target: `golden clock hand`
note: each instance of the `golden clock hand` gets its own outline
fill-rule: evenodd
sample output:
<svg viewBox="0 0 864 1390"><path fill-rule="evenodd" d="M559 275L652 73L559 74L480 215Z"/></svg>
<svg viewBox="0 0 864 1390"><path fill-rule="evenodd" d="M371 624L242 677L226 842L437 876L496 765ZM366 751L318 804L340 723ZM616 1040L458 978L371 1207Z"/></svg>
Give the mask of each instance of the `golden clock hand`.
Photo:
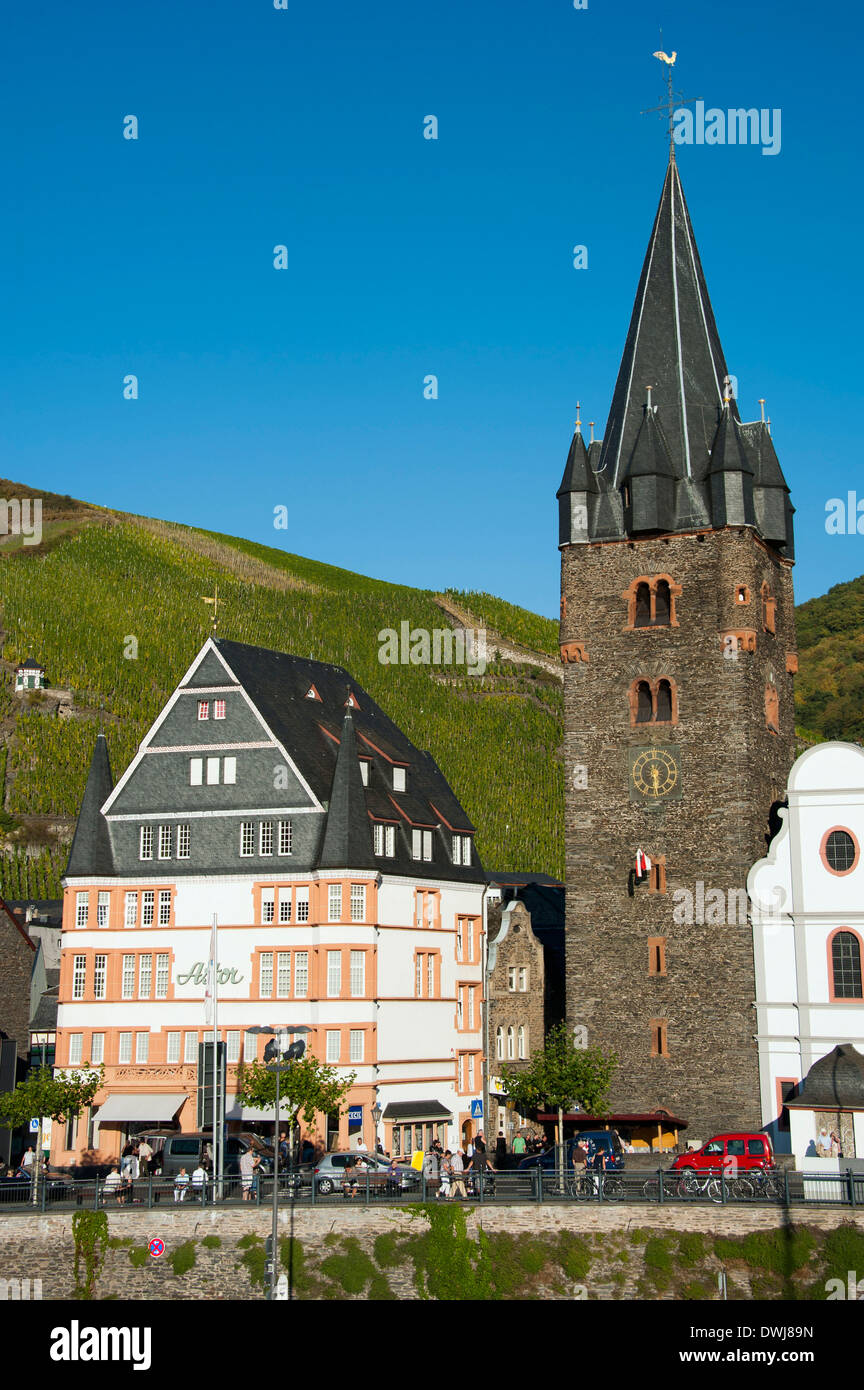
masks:
<svg viewBox="0 0 864 1390"><path fill-rule="evenodd" d="M654 791L654 795L656 796L660 794L659 790L660 770L656 763L651 768L651 775Z"/></svg>

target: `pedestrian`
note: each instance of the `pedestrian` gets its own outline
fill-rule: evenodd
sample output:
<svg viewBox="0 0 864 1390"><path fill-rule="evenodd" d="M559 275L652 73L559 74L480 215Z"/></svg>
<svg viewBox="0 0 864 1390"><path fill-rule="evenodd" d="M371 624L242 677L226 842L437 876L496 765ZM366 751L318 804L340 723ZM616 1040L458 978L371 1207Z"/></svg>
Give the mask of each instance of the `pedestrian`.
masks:
<svg viewBox="0 0 864 1390"><path fill-rule="evenodd" d="M203 1204L205 1200L207 1177L207 1173L200 1159L198 1165L193 1172L191 1179L191 1184L193 1192L197 1195Z"/></svg>
<svg viewBox="0 0 864 1390"><path fill-rule="evenodd" d="M451 1194L454 1198L458 1196L467 1199L464 1177L464 1160L462 1154L457 1147L451 1157Z"/></svg>
<svg viewBox="0 0 864 1390"><path fill-rule="evenodd" d="M279 1141L279 1157L280 1165L287 1166L289 1157L289 1149L286 1132L281 1131Z"/></svg>
<svg viewBox="0 0 864 1390"><path fill-rule="evenodd" d="M247 1201L251 1199L253 1178L255 1164L253 1151L248 1147L241 1156L239 1165L241 1177L242 1200Z"/></svg>
<svg viewBox="0 0 864 1390"><path fill-rule="evenodd" d="M131 1175L134 1158L134 1146L130 1140L124 1147L121 1154L120 1172L123 1179L128 1179Z"/></svg>
<svg viewBox="0 0 864 1390"><path fill-rule="evenodd" d="M28 1168L34 1164L35 1158L34 1150L31 1145L25 1152L21 1161L21 1167Z"/></svg>
<svg viewBox="0 0 864 1390"><path fill-rule="evenodd" d="M353 1198L358 1196L359 1189L358 1172L359 1163L358 1158L352 1155L349 1159L345 1169L345 1178L342 1185L344 1196Z"/></svg>
<svg viewBox="0 0 864 1390"><path fill-rule="evenodd" d="M122 1204L121 1191L123 1184L123 1180L116 1165L111 1168L111 1169L104 1181L103 1190L106 1197L113 1194L117 1197L118 1204Z"/></svg>
<svg viewBox="0 0 864 1390"><path fill-rule="evenodd" d="M442 1155L440 1173L440 1185L437 1197L445 1200L449 1198L453 1172L451 1151L447 1148Z"/></svg>
<svg viewBox="0 0 864 1390"><path fill-rule="evenodd" d="M145 1137L138 1146L138 1159L140 1176L145 1177L149 1176L151 1159L153 1159L154 1152Z"/></svg>
<svg viewBox="0 0 864 1390"><path fill-rule="evenodd" d="M521 1158L526 1152L526 1139L520 1131L515 1137L513 1141L513 1153Z"/></svg>
<svg viewBox="0 0 864 1390"><path fill-rule="evenodd" d="M474 1146L475 1150L479 1150L481 1154L485 1154L486 1150L486 1144L481 1130L474 1141Z"/></svg>
<svg viewBox="0 0 864 1390"><path fill-rule="evenodd" d="M423 1166L423 1170L426 1180L427 1188L438 1188L439 1180L439 1160L433 1146L425 1153Z"/></svg>
<svg viewBox="0 0 864 1390"><path fill-rule="evenodd" d="M190 1180L185 1168L186 1167L182 1167L176 1176L174 1182L174 1202L184 1202Z"/></svg>
<svg viewBox="0 0 864 1390"><path fill-rule="evenodd" d="M312 1163L315 1156L315 1151L313 1143L308 1136L302 1141L300 1160L302 1164Z"/></svg>

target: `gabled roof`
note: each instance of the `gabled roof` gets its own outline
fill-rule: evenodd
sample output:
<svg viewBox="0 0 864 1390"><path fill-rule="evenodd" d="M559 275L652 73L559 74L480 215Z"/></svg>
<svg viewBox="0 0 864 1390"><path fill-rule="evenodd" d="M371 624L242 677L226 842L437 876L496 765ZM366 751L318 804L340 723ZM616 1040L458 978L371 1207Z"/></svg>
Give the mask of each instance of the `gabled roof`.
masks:
<svg viewBox="0 0 864 1390"><path fill-rule="evenodd" d="M105 735L101 732L96 740L87 781L65 874L72 877L111 875L114 871L114 862L108 827L100 810L114 787Z"/></svg>
<svg viewBox="0 0 864 1390"><path fill-rule="evenodd" d="M320 803L329 803L320 859L321 867L376 866L388 872L408 871L415 876L440 877L443 862L413 861L410 853L411 825L437 826L442 818L462 834L475 829L431 755L417 748L343 667L217 638L213 645L276 737L290 755ZM370 819L398 822L405 838L397 837L397 854L392 859L373 856ZM475 852L469 867L446 863L446 876L469 882L483 881L484 873ZM406 792L392 790L392 764L407 767ZM358 757L372 760L368 788L362 784ZM346 710L348 695L353 693L357 707ZM314 686L319 699L306 699L307 690Z"/></svg>
<svg viewBox="0 0 864 1390"><path fill-rule="evenodd" d="M33 658L27 658L24 662L20 663L18 669L21 670L33 670L45 672L44 666Z"/></svg>

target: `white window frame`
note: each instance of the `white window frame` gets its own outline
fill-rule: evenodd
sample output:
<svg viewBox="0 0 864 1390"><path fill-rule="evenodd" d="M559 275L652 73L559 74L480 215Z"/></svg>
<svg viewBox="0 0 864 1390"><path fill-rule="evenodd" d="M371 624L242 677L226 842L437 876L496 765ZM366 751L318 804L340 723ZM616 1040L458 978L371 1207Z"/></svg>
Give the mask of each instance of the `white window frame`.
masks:
<svg viewBox="0 0 864 1390"><path fill-rule="evenodd" d="M352 922L364 922L366 918L366 884L352 884L350 890L350 917Z"/></svg>
<svg viewBox="0 0 864 1390"><path fill-rule="evenodd" d="M385 828L385 857L391 858L395 857L396 827L388 824Z"/></svg>
<svg viewBox="0 0 864 1390"><path fill-rule="evenodd" d="M295 951L294 968L295 976L294 981L296 998L304 998L308 996L309 951Z"/></svg>
<svg viewBox="0 0 864 1390"><path fill-rule="evenodd" d="M376 856L384 857L384 825L377 823L373 825L373 851Z"/></svg>
<svg viewBox="0 0 864 1390"><path fill-rule="evenodd" d="M167 1000L170 982L170 953L162 952L156 954L155 961L155 987L154 998Z"/></svg>
<svg viewBox="0 0 864 1390"><path fill-rule="evenodd" d="M149 1044L150 1036L148 1031L138 1031L135 1036L135 1058L136 1064L147 1064L149 1061Z"/></svg>
<svg viewBox="0 0 864 1390"><path fill-rule="evenodd" d="M259 959L259 995L263 998L273 998L274 969L274 952L260 952Z"/></svg>
<svg viewBox="0 0 864 1390"><path fill-rule="evenodd" d="M138 998L142 1000L149 1000L152 995L152 956L148 953L141 953L138 959Z"/></svg>
<svg viewBox="0 0 864 1390"><path fill-rule="evenodd" d="M517 1032L517 1054L519 1060L526 1060L528 1055L526 1039L527 1035L527 1031L524 1025L519 1025Z"/></svg>
<svg viewBox="0 0 864 1390"><path fill-rule="evenodd" d="M202 722L209 719L209 714L210 704L209 700L198 700L197 705L197 720Z"/></svg>
<svg viewBox="0 0 864 1390"><path fill-rule="evenodd" d="M152 861L153 857L153 827L150 825L144 825L139 828L139 860L144 861Z"/></svg>
<svg viewBox="0 0 864 1390"><path fill-rule="evenodd" d="M326 1060L328 1064L339 1064L341 1053L341 1030L326 1030Z"/></svg>
<svg viewBox="0 0 864 1390"><path fill-rule="evenodd" d="M279 895L279 906L278 919L281 924L292 923L292 892L290 887L280 888Z"/></svg>
<svg viewBox="0 0 864 1390"><path fill-rule="evenodd" d="M110 924L111 893L108 891L100 890L97 894L97 917L96 922L97 928L107 928Z"/></svg>
<svg viewBox="0 0 864 1390"><path fill-rule="evenodd" d="M275 887L264 887L261 891L261 920L262 924L272 924L275 917Z"/></svg>
<svg viewBox="0 0 864 1390"><path fill-rule="evenodd" d="M291 855L293 851L293 825L291 820L279 821L278 853L280 856Z"/></svg>
<svg viewBox="0 0 864 1390"><path fill-rule="evenodd" d="M166 1037L166 1063L172 1065L179 1064L181 1060L182 1048L182 1032L172 1030L167 1032Z"/></svg>
<svg viewBox="0 0 864 1390"><path fill-rule="evenodd" d="M359 762L362 783L364 787L368 787L369 783L369 760L361 758Z"/></svg>
<svg viewBox="0 0 864 1390"><path fill-rule="evenodd" d="M197 1031L184 1031L184 1064L196 1063L198 1059L198 1035Z"/></svg>
<svg viewBox="0 0 864 1390"><path fill-rule="evenodd" d="M459 963L463 962L464 948L464 934L465 920L462 918L457 918L456 927L456 959Z"/></svg>
<svg viewBox="0 0 864 1390"><path fill-rule="evenodd" d="M528 986L528 968L523 966L518 968L518 988L519 992L527 992Z"/></svg>
<svg viewBox="0 0 864 1390"><path fill-rule="evenodd" d="M152 926L155 919L155 890L144 890L142 894L142 900L141 923L142 927Z"/></svg>
<svg viewBox="0 0 864 1390"><path fill-rule="evenodd" d="M122 1000L135 999L136 960L135 953L124 953L122 957L121 996Z"/></svg>
<svg viewBox="0 0 864 1390"><path fill-rule="evenodd" d="M219 756L208 756L206 759L206 785L211 786L220 784L220 768L221 760Z"/></svg>
<svg viewBox="0 0 864 1390"><path fill-rule="evenodd" d="M237 779L237 760L236 756L226 756L223 761L223 776L222 780L224 785L236 785Z"/></svg>
<svg viewBox="0 0 864 1390"><path fill-rule="evenodd" d="M171 913L171 890L159 890L158 918L158 926L169 926Z"/></svg>
<svg viewBox="0 0 864 1390"><path fill-rule="evenodd" d="M241 1034L240 1030L227 1030L225 1037L226 1042L225 1055L226 1064L236 1064L240 1061L241 1038Z"/></svg>
<svg viewBox="0 0 864 1390"><path fill-rule="evenodd" d="M268 857L273 855L274 832L272 821L263 821L259 823L259 855L263 857Z"/></svg>
<svg viewBox="0 0 864 1390"><path fill-rule="evenodd" d="M160 861L170 860L172 856L172 828L170 824L160 825L159 830L158 857Z"/></svg>
<svg viewBox="0 0 864 1390"><path fill-rule="evenodd" d="M423 842L423 862L431 862L433 858L432 841L432 830L422 830Z"/></svg>
<svg viewBox="0 0 864 1390"><path fill-rule="evenodd" d="M349 1035L349 1061L352 1063L363 1063L364 1059L364 1029L351 1029Z"/></svg>
<svg viewBox="0 0 864 1390"><path fill-rule="evenodd" d="M291 994L291 951L278 951L276 955L276 998L289 998Z"/></svg>
<svg viewBox="0 0 864 1390"><path fill-rule="evenodd" d="M72 996L73 1000L83 999L86 992L86 965L87 959L85 955L74 955L73 960L72 991Z"/></svg>
<svg viewBox="0 0 864 1390"><path fill-rule="evenodd" d="M327 951L327 998L341 998L342 984L342 950Z"/></svg>
<svg viewBox="0 0 864 1390"><path fill-rule="evenodd" d="M253 857L254 853L254 846L255 824L251 821L243 821L240 825L240 857Z"/></svg>
<svg viewBox="0 0 864 1390"><path fill-rule="evenodd" d="M504 1034L503 1027L499 1025L496 1030L496 1060L504 1060Z"/></svg>
<svg viewBox="0 0 864 1390"><path fill-rule="evenodd" d="M406 768L394 766L392 770L392 774L393 790L397 792L406 792Z"/></svg>
<svg viewBox="0 0 864 1390"><path fill-rule="evenodd" d="M95 1032L91 1034L90 1060L91 1064L98 1065L104 1061L105 1047L105 1034L102 1032Z"/></svg>
<svg viewBox="0 0 864 1390"><path fill-rule="evenodd" d="M365 997L365 974L366 952L362 950L351 950L350 955L349 984L349 991L352 998Z"/></svg>
<svg viewBox="0 0 864 1390"><path fill-rule="evenodd" d="M192 757L190 760L190 786L199 786L203 785L203 757Z"/></svg>
<svg viewBox="0 0 864 1390"><path fill-rule="evenodd" d="M177 825L176 848L176 856L178 860L186 859L190 859L191 832L189 823L180 823Z"/></svg>
<svg viewBox="0 0 864 1390"><path fill-rule="evenodd" d="M118 1065L127 1065L131 1063L132 1059L132 1032L120 1031L118 1038Z"/></svg>
<svg viewBox="0 0 864 1390"><path fill-rule="evenodd" d="M517 968L513 966L508 967L507 980L507 987L509 992L516 992L517 986Z"/></svg>
<svg viewBox="0 0 864 1390"><path fill-rule="evenodd" d="M80 1066L82 1061L83 1033L72 1033L69 1038L69 1066Z"/></svg>
<svg viewBox="0 0 864 1390"><path fill-rule="evenodd" d="M86 928L89 920L89 893L86 891L80 891L76 893L76 928Z"/></svg>
<svg viewBox="0 0 864 1390"><path fill-rule="evenodd" d="M107 991L107 954L98 953L94 957L93 994L94 999L105 999Z"/></svg>
<svg viewBox="0 0 864 1390"><path fill-rule="evenodd" d="M328 922L332 923L341 921L342 916L343 896L343 886L341 882L336 884L332 883L328 885Z"/></svg>
<svg viewBox="0 0 864 1390"><path fill-rule="evenodd" d="M125 894L124 917L124 928L136 928L138 919L138 893L127 891Z"/></svg>
<svg viewBox="0 0 864 1390"><path fill-rule="evenodd" d="M216 720L224 720L226 716L226 701L223 699L214 699L213 704L213 718Z"/></svg>
<svg viewBox="0 0 864 1390"><path fill-rule="evenodd" d="M310 911L309 894L309 889L301 887L296 890L296 922L305 922L309 920Z"/></svg>

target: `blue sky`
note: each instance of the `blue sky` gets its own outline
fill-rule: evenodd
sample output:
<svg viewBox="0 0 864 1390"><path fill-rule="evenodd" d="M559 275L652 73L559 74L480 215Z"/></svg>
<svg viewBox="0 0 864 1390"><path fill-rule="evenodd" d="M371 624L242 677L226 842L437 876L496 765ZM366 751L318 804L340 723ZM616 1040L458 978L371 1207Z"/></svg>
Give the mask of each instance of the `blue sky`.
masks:
<svg viewBox="0 0 864 1390"><path fill-rule="evenodd" d="M663 72L652 51L677 49L676 86L716 107L781 108L783 145L775 157L748 146L682 147L678 162L730 371L738 377L742 417L755 418L763 395L796 509L798 600L864 572L864 536L825 534L825 501L864 486L860 454L861 332L859 10L819 13L805 3L708 5L562 0L442 0L438 5L293 1L281 12L268 0L145 0L77 6L50 0L7 14L0 97L5 206L0 233L0 292L5 329L0 346L0 475L116 507L241 535L387 579L428 587L482 588L551 615L558 614L557 491L578 401L601 435L665 167L666 145L661 119L639 113L661 100ZM139 377L139 400L122 399L126 373ZM121 138L125 115L138 116L139 140ZM588 269L572 268L573 245L588 246ZM438 116L439 140L423 139L423 117ZM288 269L273 269L274 245L288 246ZM423 399L426 374L439 378L438 400ZM273 529L274 507L288 507L288 530Z"/></svg>

